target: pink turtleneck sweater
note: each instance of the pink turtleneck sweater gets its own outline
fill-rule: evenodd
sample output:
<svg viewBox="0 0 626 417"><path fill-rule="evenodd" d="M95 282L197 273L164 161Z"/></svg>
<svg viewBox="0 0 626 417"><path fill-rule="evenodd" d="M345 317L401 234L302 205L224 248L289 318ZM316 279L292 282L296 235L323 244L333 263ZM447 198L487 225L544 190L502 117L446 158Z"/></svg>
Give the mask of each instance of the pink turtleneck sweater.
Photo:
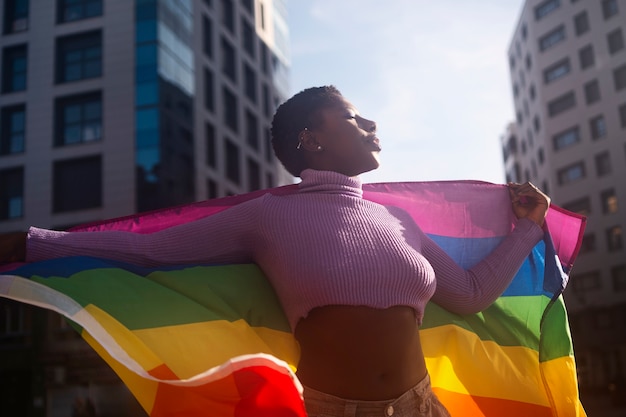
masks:
<svg viewBox="0 0 626 417"><path fill-rule="evenodd" d="M314 308L329 305L363 305L382 309L397 305L411 306L415 310L417 321L421 324L425 305L431 298L443 307L460 314L477 312L487 307L505 290L526 257L543 235L541 228L529 219L519 219L512 233L488 256L470 270L461 269L444 251L422 232L409 215L401 209L385 206L363 199L360 179L333 172L304 170L298 193L284 196L264 195L203 219L150 234L141 234L119 231L85 232L59 232L31 227L27 243L27 261L35 261L66 256L81 255L107 258L147 266L168 264L231 263L256 262L264 272L277 292L292 328Z"/></svg>

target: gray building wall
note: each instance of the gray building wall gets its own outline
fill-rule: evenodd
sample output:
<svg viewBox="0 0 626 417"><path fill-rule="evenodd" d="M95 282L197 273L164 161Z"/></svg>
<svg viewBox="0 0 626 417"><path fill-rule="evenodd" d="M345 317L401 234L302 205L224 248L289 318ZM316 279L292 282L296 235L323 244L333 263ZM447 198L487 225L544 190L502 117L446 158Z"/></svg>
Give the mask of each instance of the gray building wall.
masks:
<svg viewBox="0 0 626 417"><path fill-rule="evenodd" d="M140 207L136 179L136 125L135 89L136 45L135 1L121 0L104 0L102 15L63 23L56 22L58 1L29 1L27 30L3 34L0 38L0 49L27 44L27 86L25 90L0 94L0 109L23 103L26 109L25 152L0 156L0 171L23 166L24 174L21 216L0 220L0 231L24 230L31 225L57 228L135 213ZM261 0L244 1L230 0L171 0L172 7L187 7L192 9L192 52L195 90L192 97L191 116L193 160L193 194L163 201L161 205L177 204L250 191L252 187L248 170L248 159L258 164L260 176L257 187L264 188L290 183L294 180L273 157L267 157L268 130L275 107L287 98L285 94L289 89L285 79L277 76L288 71L289 50L277 48L274 41L278 34L289 39L284 17L277 12L285 9L281 1ZM57 161L101 154L102 162L102 202L98 207L56 212L53 208L53 164ZM101 92L102 100L102 140L54 147L55 100L61 97L93 91ZM54 81L58 57L55 46L59 37L91 31L100 29L102 36L102 76L62 83ZM224 143L227 138L238 145L240 156L240 182L233 182L226 174ZM238 128L235 132L225 127L222 89L225 84L237 99ZM220 38L226 38L235 49L237 76L233 82L224 75ZM245 111L256 115L260 147L256 150L246 143ZM217 166L213 167L206 165L206 123L215 128ZM215 109L209 113L202 104L205 88L203 74L206 68L212 72ZM251 102L245 95L243 66L245 62L254 72L258 100ZM244 20L253 27L256 56L252 58L244 51L242 33ZM211 21L212 58L203 53L203 16ZM232 32L224 27L224 11L227 5L232 9L235 26ZM267 71L262 69L261 54L266 51ZM4 22L5 5L4 1L0 10L0 21ZM252 13L246 8L245 3L252 4ZM169 156L162 149L161 158ZM264 97L269 104L264 110ZM209 190L208 181L215 187Z"/></svg>
<svg viewBox="0 0 626 417"><path fill-rule="evenodd" d="M0 112L23 105L26 116L22 150L19 139L10 151L11 136L3 119L0 128L0 232L24 230L31 226L58 228L135 213L142 204L181 203L291 183L293 179L273 156L267 141L273 113L278 104L287 98L289 61L288 37L283 0L102 0L102 13L93 17L58 23L57 8L63 0L1 0L0 5L0 81ZM99 416L142 416L146 414L112 370L59 315L6 300L0 300L0 415L69 416L76 401L90 399ZM191 38L189 60L166 64L166 58L176 59L185 56L187 48L179 48L167 57L155 54L154 73L148 73L147 78L156 80L157 96L148 107L159 110L155 146L170 172L155 172L163 180L154 194L160 197L146 203L139 190L136 174L138 162L142 161L138 131L138 112L145 108L146 97L136 101L138 67L151 59L136 52L146 38L138 39L139 5L149 7L143 10L142 30L167 18L170 29L177 30L176 24L189 16L190 27L181 28L174 38ZM61 199L54 194L54 167L58 162L96 155L101 157L101 202L86 209L54 210ZM83 140L76 144L55 146L55 133L59 99L97 91L101 96L100 140ZM95 31L101 31L101 75L69 82L58 82L56 76L59 54L56 47L61 37ZM7 53L20 44L26 47L26 86L13 91L4 89L5 78L13 79ZM229 177L225 147L226 139L238 147L238 182ZM237 126L227 125L222 87L232 92L236 102ZM235 81L225 75L225 54L220 44L223 37L234 49ZM258 147L250 145L246 113L255 115ZM19 2L28 4L27 13L17 21L4 14ZM208 164L207 125L213 126L215 165ZM244 21L252 28L251 39L255 52L252 57L246 50L243 38ZM23 169L23 182L9 184L4 174L16 168ZM156 34L158 45L167 48L177 41L164 30ZM191 78L182 78L186 73L168 70L192 61ZM246 88L244 64L253 75L254 88ZM225 27L226 10L232 11L234 26L231 30ZM205 39L210 39L212 52L210 56L204 52ZM211 88L205 83L205 70L213 74ZM207 110L204 98L208 93L215 106ZM211 21L209 38L203 28L203 19ZM258 178L253 178L249 169L258 166ZM91 184L95 178L70 178ZM183 190L176 184L187 184L191 177L191 187ZM78 2L80 7L98 2ZM166 10L179 15L165 17Z"/></svg>
<svg viewBox="0 0 626 417"><path fill-rule="evenodd" d="M555 204L587 216L588 220L582 247L565 293L579 371L581 390L606 390L610 384L626 375L626 247L623 234L626 226L626 0L526 0L508 50L516 120L502 138L503 153L508 180L533 182L548 192ZM593 50L593 64L582 65L581 52ZM569 105L558 106L558 99L572 93L575 100ZM602 120L603 134L594 134L594 121ZM610 189L613 193L611 200L605 196Z"/></svg>

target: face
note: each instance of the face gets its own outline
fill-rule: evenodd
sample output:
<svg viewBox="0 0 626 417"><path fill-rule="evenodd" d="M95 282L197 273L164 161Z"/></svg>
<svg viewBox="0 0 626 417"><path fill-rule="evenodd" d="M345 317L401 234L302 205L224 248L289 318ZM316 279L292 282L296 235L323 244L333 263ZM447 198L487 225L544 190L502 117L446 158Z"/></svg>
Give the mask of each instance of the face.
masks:
<svg viewBox="0 0 626 417"><path fill-rule="evenodd" d="M376 133L376 123L361 116L351 103L341 97L336 104L320 111L321 122L319 126L311 130L311 134L317 144L322 149L314 148L310 168L335 171L348 176L354 176L370 171L379 167L379 153L381 149Z"/></svg>

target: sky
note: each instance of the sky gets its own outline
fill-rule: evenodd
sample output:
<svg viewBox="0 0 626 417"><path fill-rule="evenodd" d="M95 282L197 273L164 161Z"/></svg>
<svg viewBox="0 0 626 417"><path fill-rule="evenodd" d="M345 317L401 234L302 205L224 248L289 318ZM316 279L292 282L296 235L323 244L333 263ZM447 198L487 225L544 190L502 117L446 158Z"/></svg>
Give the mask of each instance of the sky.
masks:
<svg viewBox="0 0 626 417"><path fill-rule="evenodd" d="M288 21L291 44L291 92L295 93L307 87L334 84L363 116L376 121L382 148L380 169L361 176L365 182L458 180L479 180L497 183L505 182L500 139L510 122L514 120L514 109L508 69L508 48L523 5L522 0L288 0Z"/></svg>

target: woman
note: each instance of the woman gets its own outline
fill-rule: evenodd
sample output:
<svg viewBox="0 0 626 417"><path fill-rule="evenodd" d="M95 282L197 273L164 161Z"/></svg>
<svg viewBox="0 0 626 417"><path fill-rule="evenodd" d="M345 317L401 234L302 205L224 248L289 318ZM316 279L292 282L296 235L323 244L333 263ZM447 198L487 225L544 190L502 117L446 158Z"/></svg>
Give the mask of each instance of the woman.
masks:
<svg viewBox="0 0 626 417"><path fill-rule="evenodd" d="M82 233L67 233L31 228L28 234L7 235L0 246L0 260L35 260L72 255L100 256L143 265L224 262L257 262L275 288L302 352L297 374L303 384L306 408L310 416L378 415L425 416L448 416L447 411L432 393L418 332L426 304L430 299L455 313L468 314L485 309L504 291L528 254L543 235L542 228L550 199L530 184L509 184L512 204L518 219L514 230L488 257L466 272L421 231L405 211L363 200L359 174L378 168L380 147L375 122L362 117L335 87L313 87L297 94L278 108L272 124L272 141L276 155L293 175L302 177L298 193L285 196L267 194L204 219L146 235L114 231Z"/></svg>

